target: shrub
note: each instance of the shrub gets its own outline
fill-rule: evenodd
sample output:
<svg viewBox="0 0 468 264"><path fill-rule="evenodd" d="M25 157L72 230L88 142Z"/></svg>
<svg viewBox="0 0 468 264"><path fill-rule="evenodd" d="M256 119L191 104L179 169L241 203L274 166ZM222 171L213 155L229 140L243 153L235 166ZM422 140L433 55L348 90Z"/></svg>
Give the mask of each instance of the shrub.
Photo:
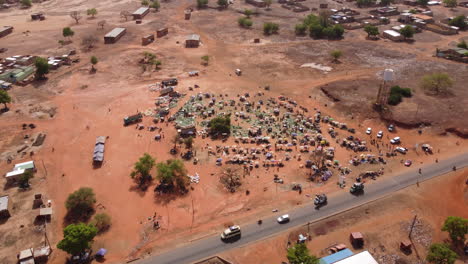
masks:
<svg viewBox="0 0 468 264"><path fill-rule="evenodd" d="M111 224L111 217L105 213L100 213L95 215L93 220L91 223L92 225L96 227L99 233L105 232L106 231L110 228Z"/></svg>
<svg viewBox="0 0 468 264"><path fill-rule="evenodd" d="M200 8L205 8L207 6L208 2L208 0L197 0L197 7Z"/></svg>
<svg viewBox="0 0 468 264"><path fill-rule="evenodd" d="M220 117L216 117L210 120L208 126L210 129L210 133L213 134L230 133L231 125L231 121L229 116L218 116Z"/></svg>
<svg viewBox="0 0 468 264"><path fill-rule="evenodd" d="M88 217L90 213L94 211L94 205L96 202L95 193L94 195L93 189L86 187L82 187L68 196L65 206L69 213L73 217L84 218Z"/></svg>
<svg viewBox="0 0 468 264"><path fill-rule="evenodd" d="M279 25L271 22L265 22L263 28L264 34L268 35L275 34L277 33L279 29Z"/></svg>
<svg viewBox="0 0 468 264"><path fill-rule="evenodd" d="M401 95L397 94L390 94L390 96L388 98L388 104L393 105L398 105L402 100L402 99Z"/></svg>
<svg viewBox="0 0 468 264"><path fill-rule="evenodd" d="M388 99L388 104L393 105L397 105L401 102L403 97L411 97L412 95L411 89L409 88L402 88L399 86L392 86L390 90L390 95Z"/></svg>
<svg viewBox="0 0 468 264"><path fill-rule="evenodd" d="M295 34L298 35L305 35L305 34L307 30L307 26L304 24L297 24L295 27Z"/></svg>
<svg viewBox="0 0 468 264"><path fill-rule="evenodd" d="M250 28L253 24L252 20L249 19L245 17L240 17L238 20L239 27L240 26L246 28Z"/></svg>

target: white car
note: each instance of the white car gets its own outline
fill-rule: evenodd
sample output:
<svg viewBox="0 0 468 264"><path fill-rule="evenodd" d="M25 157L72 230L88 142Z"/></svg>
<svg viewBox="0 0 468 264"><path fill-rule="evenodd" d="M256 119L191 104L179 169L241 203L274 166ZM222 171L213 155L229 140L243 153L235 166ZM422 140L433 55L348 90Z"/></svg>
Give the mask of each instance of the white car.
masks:
<svg viewBox="0 0 468 264"><path fill-rule="evenodd" d="M394 138L390 140L391 145L392 144L396 144L400 143L400 137L394 137Z"/></svg>
<svg viewBox="0 0 468 264"><path fill-rule="evenodd" d="M372 132L372 128L368 127L366 131L366 134L370 135Z"/></svg>
<svg viewBox="0 0 468 264"><path fill-rule="evenodd" d="M286 215L283 215L277 218L278 223L281 223L279 224L289 222L290 219L288 214L284 214Z"/></svg>
<svg viewBox="0 0 468 264"><path fill-rule="evenodd" d="M402 153L403 154L407 154L405 153L409 150L403 147L397 147L396 146L395 151Z"/></svg>
<svg viewBox="0 0 468 264"><path fill-rule="evenodd" d="M383 136L383 131L379 131L377 134L377 138L382 138Z"/></svg>

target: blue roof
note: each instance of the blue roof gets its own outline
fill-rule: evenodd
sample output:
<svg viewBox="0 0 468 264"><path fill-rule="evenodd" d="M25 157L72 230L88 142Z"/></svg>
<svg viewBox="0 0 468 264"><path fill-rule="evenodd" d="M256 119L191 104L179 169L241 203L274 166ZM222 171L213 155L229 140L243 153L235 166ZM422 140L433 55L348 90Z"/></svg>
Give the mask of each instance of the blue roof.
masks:
<svg viewBox="0 0 468 264"><path fill-rule="evenodd" d="M351 256L353 255L353 253L352 251L348 249L345 249L338 252L328 256L324 257L320 259L319 264L330 264L334 263Z"/></svg>

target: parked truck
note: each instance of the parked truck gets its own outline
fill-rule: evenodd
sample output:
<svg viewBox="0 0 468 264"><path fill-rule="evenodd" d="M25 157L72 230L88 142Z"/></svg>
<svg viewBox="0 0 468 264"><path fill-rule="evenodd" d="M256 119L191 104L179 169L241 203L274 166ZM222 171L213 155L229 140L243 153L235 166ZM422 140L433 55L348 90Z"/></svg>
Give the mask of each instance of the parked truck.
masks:
<svg viewBox="0 0 468 264"><path fill-rule="evenodd" d="M132 124L137 123L142 121L143 115L140 113L137 114L125 117L123 120L124 124L124 126L127 126Z"/></svg>

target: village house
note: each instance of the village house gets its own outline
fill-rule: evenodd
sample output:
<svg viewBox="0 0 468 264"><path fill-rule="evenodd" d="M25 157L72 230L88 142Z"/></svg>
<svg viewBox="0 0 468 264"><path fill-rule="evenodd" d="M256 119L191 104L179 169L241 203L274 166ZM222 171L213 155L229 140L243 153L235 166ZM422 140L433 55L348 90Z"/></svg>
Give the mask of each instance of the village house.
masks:
<svg viewBox="0 0 468 264"><path fill-rule="evenodd" d="M385 30L382 34L384 35L382 36L393 41L399 41L403 40L403 36L398 32L394 30Z"/></svg>
<svg viewBox="0 0 468 264"><path fill-rule="evenodd" d="M108 33L104 36L104 43L107 44L112 44L117 42L126 32L126 28L114 28L113 30Z"/></svg>
<svg viewBox="0 0 468 264"><path fill-rule="evenodd" d="M24 163L15 164L15 165L12 171L8 172L5 176L8 182L9 181L16 181L20 176L29 171L35 172L35 166L34 161L33 161L22 162Z"/></svg>
<svg viewBox="0 0 468 264"><path fill-rule="evenodd" d="M9 26L4 26L4 27L0 29L0 37L3 37L13 32L13 27Z"/></svg>
<svg viewBox="0 0 468 264"><path fill-rule="evenodd" d="M0 196L0 219L2 219L7 218L11 216L12 204L11 200L8 195L4 195L6 196Z"/></svg>
<svg viewBox="0 0 468 264"><path fill-rule="evenodd" d="M157 38L160 38L168 34L168 28L160 28L162 29L158 29L156 33Z"/></svg>

